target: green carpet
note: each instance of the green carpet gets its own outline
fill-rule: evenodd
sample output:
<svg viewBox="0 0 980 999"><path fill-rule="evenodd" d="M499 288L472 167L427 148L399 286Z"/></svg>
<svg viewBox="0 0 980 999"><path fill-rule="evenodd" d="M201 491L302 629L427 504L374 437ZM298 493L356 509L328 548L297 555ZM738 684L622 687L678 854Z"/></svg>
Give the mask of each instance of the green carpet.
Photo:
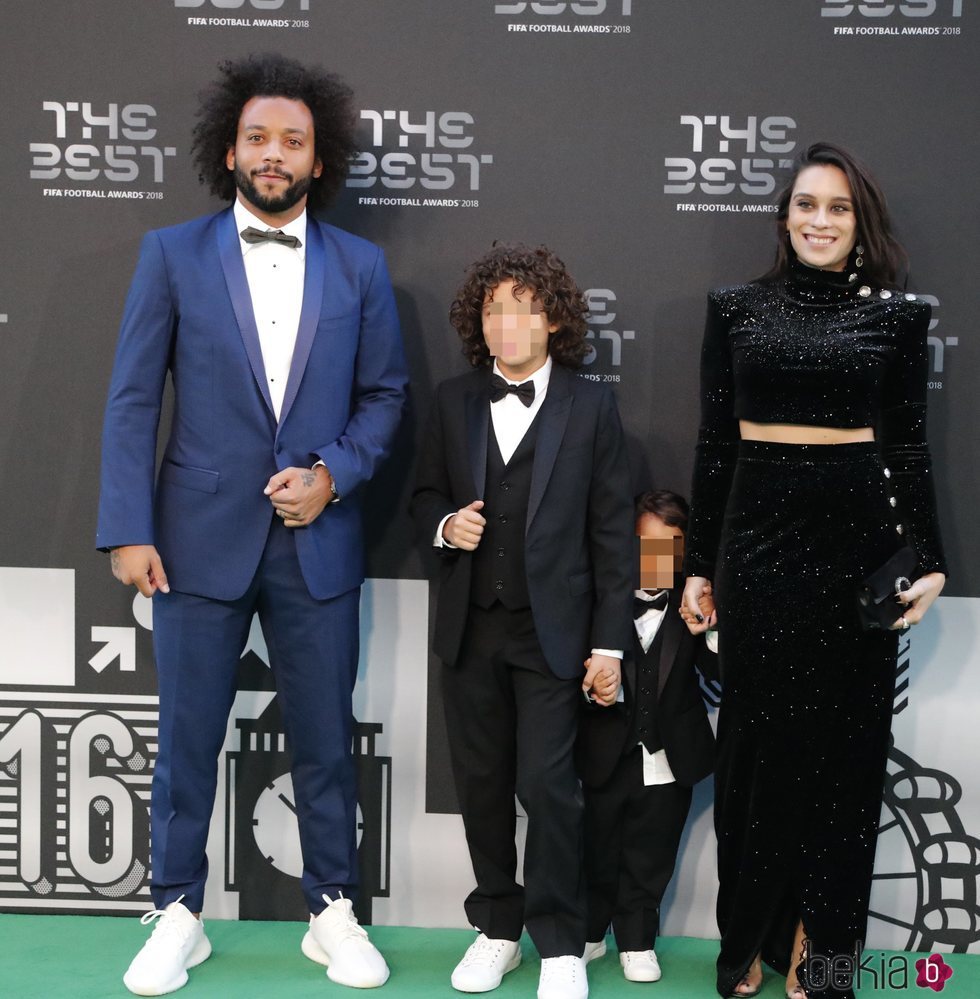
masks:
<svg viewBox="0 0 980 999"><path fill-rule="evenodd" d="M209 921L206 927L215 952L209 960L190 972L190 982L179 994L187 999L274 999L281 997L347 997L375 994L380 999L460 999L449 983L449 973L473 937L470 931L383 927L373 927L370 935L388 960L393 975L385 987L376 993L361 992L338 986L326 979L323 969L302 957L298 946L305 928L297 923ZM0 995L5 999L90 999L128 996L120 977L147 934L136 918L20 915L0 914ZM714 994L714 964L717 942L690 938L664 938L656 946L665 977L658 984L646 985L624 982L614 950L589 966L590 996L595 999L711 999ZM944 955L954 972L942 993L944 999L974 999L980 995L980 955ZM494 995L500 999L534 999L540 964L530 942L523 940L524 964L508 976ZM902 996L906 999L932 999L936 993L915 987L914 961L918 955L880 956L873 951L871 967L892 969L907 958L911 972L906 989L895 989L868 979L859 996ZM780 999L784 994L780 978L768 972L761 995L765 999Z"/></svg>

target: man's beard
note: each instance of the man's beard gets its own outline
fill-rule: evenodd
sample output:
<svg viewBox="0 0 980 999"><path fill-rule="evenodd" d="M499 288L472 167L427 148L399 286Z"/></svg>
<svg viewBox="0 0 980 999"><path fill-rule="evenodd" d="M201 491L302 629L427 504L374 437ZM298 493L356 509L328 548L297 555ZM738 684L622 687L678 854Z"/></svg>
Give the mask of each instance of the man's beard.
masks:
<svg viewBox="0 0 980 999"><path fill-rule="evenodd" d="M313 176L309 174L295 181L277 196L267 196L259 192L250 175L245 173L236 163L234 176L237 188L248 202L262 211L272 214L282 213L294 207L309 191ZM291 176L283 171L273 171L287 179ZM259 172L271 172L266 168L260 168Z"/></svg>

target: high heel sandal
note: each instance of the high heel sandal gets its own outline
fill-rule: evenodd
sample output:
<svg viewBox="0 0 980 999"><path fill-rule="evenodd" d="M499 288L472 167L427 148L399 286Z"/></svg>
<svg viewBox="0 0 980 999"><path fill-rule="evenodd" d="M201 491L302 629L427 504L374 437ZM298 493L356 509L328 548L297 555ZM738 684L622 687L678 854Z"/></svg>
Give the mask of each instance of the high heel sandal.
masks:
<svg viewBox="0 0 980 999"><path fill-rule="evenodd" d="M739 986L748 983L749 974L747 973L736 984L735 988L730 994L729 999L753 999L753 997L758 996L761 991L764 979L760 981L753 991L738 991Z"/></svg>

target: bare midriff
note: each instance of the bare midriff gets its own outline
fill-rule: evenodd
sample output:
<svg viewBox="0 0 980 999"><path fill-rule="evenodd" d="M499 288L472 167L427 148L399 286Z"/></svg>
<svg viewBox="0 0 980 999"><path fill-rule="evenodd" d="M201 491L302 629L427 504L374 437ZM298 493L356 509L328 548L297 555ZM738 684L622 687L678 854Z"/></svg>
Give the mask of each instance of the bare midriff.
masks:
<svg viewBox="0 0 980 999"><path fill-rule="evenodd" d="M791 424L759 423L742 420L739 423L741 439L746 440L792 444L801 444L832 445L874 441L874 432L872 427L858 428L844 428Z"/></svg>

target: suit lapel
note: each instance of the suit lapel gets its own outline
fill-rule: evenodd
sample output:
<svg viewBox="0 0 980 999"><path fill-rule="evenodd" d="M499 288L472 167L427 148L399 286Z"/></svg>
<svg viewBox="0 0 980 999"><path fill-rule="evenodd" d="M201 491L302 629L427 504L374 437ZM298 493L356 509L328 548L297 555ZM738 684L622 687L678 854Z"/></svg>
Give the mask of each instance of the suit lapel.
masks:
<svg viewBox="0 0 980 999"><path fill-rule="evenodd" d="M270 413L274 413L266 376L242 255L233 209L229 208L218 220L218 237L220 261L239 329L254 377Z"/></svg>
<svg viewBox="0 0 980 999"><path fill-rule="evenodd" d="M487 458L489 419L489 398L487 387L489 380L489 372L485 372L485 377L480 380L478 387L467 392L464 398L467 451L471 467L476 499L484 499Z"/></svg>
<svg viewBox="0 0 980 999"><path fill-rule="evenodd" d="M532 469L526 527L526 532L529 531L546 489L563 437L572 405L570 378L577 377L557 365L553 365L545 398L538 416L539 424Z"/></svg>
<svg viewBox="0 0 980 999"><path fill-rule="evenodd" d="M661 625L663 636L658 667L658 682L657 697L659 702L662 695L671 670L678 653L683 633L686 627L677 615L677 601L673 592L665 609L665 618Z"/></svg>
<svg viewBox="0 0 980 999"><path fill-rule="evenodd" d="M326 268L326 253L323 239L318 222L308 214L303 301L295 345L279 420L280 424L284 422L295 399L305 371L316 333L323 300Z"/></svg>

